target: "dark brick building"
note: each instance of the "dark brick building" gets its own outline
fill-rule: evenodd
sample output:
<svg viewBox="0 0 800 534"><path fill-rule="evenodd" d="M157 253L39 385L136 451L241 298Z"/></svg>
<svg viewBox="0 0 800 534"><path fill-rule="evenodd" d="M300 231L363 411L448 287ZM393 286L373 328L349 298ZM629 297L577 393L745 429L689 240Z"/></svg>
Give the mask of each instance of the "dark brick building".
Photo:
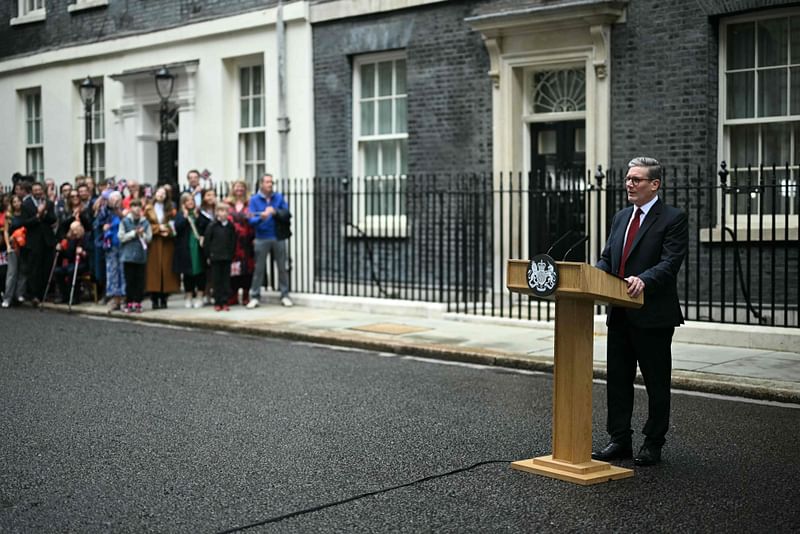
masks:
<svg viewBox="0 0 800 534"><path fill-rule="evenodd" d="M475 293L502 291L501 259L514 255L527 256L552 243L570 225L590 236L582 257L593 260L601 248L609 218L624 202L619 173L633 156L645 154L659 158L667 169L665 199L686 209L692 220L690 255L681 284L689 317L728 320L779 323L797 321L798 201L797 187L800 105L800 41L800 9L789 1L641 0L602 0L578 3L554 0L498 0L491 2L424 2L402 9L313 20L316 173L355 177L345 186L355 190L352 203L330 216L334 226L356 226L358 238L372 237L372 249L395 247L391 257L404 258L403 248L431 250L418 258L428 276L447 286L447 271L471 265L458 281L452 272L449 283L474 283L486 277L496 280ZM380 98L404 100L402 131L380 123ZM447 197L454 205L445 217L441 206L418 201L439 187L464 193ZM399 94L390 82L379 95L381 79L373 76L372 63L397 79L399 59L405 81ZM440 255L425 225L444 226L443 235L453 234ZM471 226L476 208L490 194L487 228ZM535 201L531 189L570 190L558 200ZM340 255L355 247L354 259L364 256L363 245L351 238L335 245ZM583 193L599 165L604 171L602 203L597 189ZM723 160L729 163L730 174L717 175ZM438 258L457 258L441 270ZM387 270L377 278L391 281L395 275ZM384 222L370 224L370 212ZM408 176L394 182L384 176Z"/></svg>

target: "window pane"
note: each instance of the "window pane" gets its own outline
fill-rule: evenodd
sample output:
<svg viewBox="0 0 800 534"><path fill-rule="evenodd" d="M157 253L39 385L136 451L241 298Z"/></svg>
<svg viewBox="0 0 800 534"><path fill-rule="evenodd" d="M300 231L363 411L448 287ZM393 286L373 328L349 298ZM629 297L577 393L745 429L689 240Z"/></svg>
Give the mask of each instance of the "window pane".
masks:
<svg viewBox="0 0 800 534"><path fill-rule="evenodd" d="M244 134L245 138L245 161L249 162L253 161L254 152L254 134Z"/></svg>
<svg viewBox="0 0 800 534"><path fill-rule="evenodd" d="M254 167L251 165L245 165L245 179L248 184L252 184L254 181Z"/></svg>
<svg viewBox="0 0 800 534"><path fill-rule="evenodd" d="M730 70L735 69L750 68L754 68L755 52L755 27L753 22L729 25L727 31L727 68Z"/></svg>
<svg viewBox="0 0 800 534"><path fill-rule="evenodd" d="M381 215L394 215L396 210L395 204L396 184L396 178L391 177L380 180L382 189L381 202Z"/></svg>
<svg viewBox="0 0 800 534"><path fill-rule="evenodd" d="M397 145L396 141L384 141L381 143L382 161L382 165L381 174L386 175L393 175L397 173Z"/></svg>
<svg viewBox="0 0 800 534"><path fill-rule="evenodd" d="M393 83L392 76L392 61L378 63L379 92L379 96L388 96L392 94Z"/></svg>
<svg viewBox="0 0 800 534"><path fill-rule="evenodd" d="M404 175L408 173L407 167L407 163L408 159L407 154L407 139L399 140L399 155L400 159L399 166L399 172Z"/></svg>
<svg viewBox="0 0 800 534"><path fill-rule="evenodd" d="M758 67L777 65L784 65L787 63L788 43L788 20L785 18L758 21Z"/></svg>
<svg viewBox="0 0 800 534"><path fill-rule="evenodd" d="M765 213L773 213L782 214L786 212L787 204L787 199L791 205L791 200L786 197L793 192L793 188L789 187L789 184L785 168L778 167L773 169L771 166L769 168L765 168L762 179L764 184L768 186L765 190L765 196L764 201Z"/></svg>
<svg viewBox="0 0 800 534"><path fill-rule="evenodd" d="M364 176L373 176L379 174L378 159L378 151L379 143L375 142L364 143Z"/></svg>
<svg viewBox="0 0 800 534"><path fill-rule="evenodd" d="M257 161L265 161L265 132L260 132L256 134L257 154Z"/></svg>
<svg viewBox="0 0 800 534"><path fill-rule="evenodd" d="M252 100L253 117L252 115L252 127L262 126L263 124L262 99L259 97L257 97Z"/></svg>
<svg viewBox="0 0 800 534"><path fill-rule="evenodd" d="M729 164L731 168L743 168L749 165L758 166L758 125L749 125L747 126L734 126L730 128L730 157Z"/></svg>
<svg viewBox="0 0 800 534"><path fill-rule="evenodd" d="M789 124L768 124L762 125L762 163L770 166L774 165L781 166L790 162L790 135Z"/></svg>
<svg viewBox="0 0 800 534"><path fill-rule="evenodd" d="M399 191L398 192L398 215L406 215L407 212L406 207L407 199L406 201L407 181L404 177L398 180Z"/></svg>
<svg viewBox="0 0 800 534"><path fill-rule="evenodd" d="M396 94L405 94L407 90L406 87L406 60L398 60L395 62L396 76Z"/></svg>
<svg viewBox="0 0 800 534"><path fill-rule="evenodd" d="M94 145L95 149L95 156L94 160L96 163L96 167L101 168L105 168L105 155L104 144L100 144Z"/></svg>
<svg viewBox="0 0 800 534"><path fill-rule="evenodd" d="M240 125L243 129L250 126L250 102L248 98L244 98L240 100Z"/></svg>
<svg viewBox="0 0 800 534"><path fill-rule="evenodd" d="M246 67L240 69L240 96L248 96L250 93L250 69Z"/></svg>
<svg viewBox="0 0 800 534"><path fill-rule="evenodd" d="M361 135L374 135L374 101L361 102Z"/></svg>
<svg viewBox="0 0 800 534"><path fill-rule="evenodd" d="M255 95L259 95L263 94L262 87L262 66L254 66L252 69L253 93Z"/></svg>
<svg viewBox="0 0 800 534"><path fill-rule="evenodd" d="M370 179L365 181L364 186L365 213L369 216L378 214L376 207L378 203L377 198L376 180Z"/></svg>
<svg viewBox="0 0 800 534"><path fill-rule="evenodd" d="M790 21L791 35L790 39L791 47L791 53L790 62L794 64L800 63L800 17L791 17Z"/></svg>
<svg viewBox="0 0 800 534"><path fill-rule="evenodd" d="M727 118L732 119L754 117L754 72L742 72L742 73L727 74Z"/></svg>
<svg viewBox="0 0 800 534"><path fill-rule="evenodd" d="M361 98L369 98L374 96L374 84L375 64L368 64L361 67Z"/></svg>
<svg viewBox="0 0 800 534"><path fill-rule="evenodd" d="M787 111L787 69L772 69L759 71L759 107L758 105L759 117L786 115Z"/></svg>
<svg viewBox="0 0 800 534"><path fill-rule="evenodd" d="M93 116L92 135L93 139L102 139L104 136L103 118L102 114L96 114Z"/></svg>
<svg viewBox="0 0 800 534"><path fill-rule="evenodd" d="M800 114L800 68L791 68L790 71L791 86L790 91L790 99L791 109L790 114Z"/></svg>
<svg viewBox="0 0 800 534"><path fill-rule="evenodd" d="M41 121L37 120L38 121L34 121L34 143L39 145L42 141L41 130Z"/></svg>
<svg viewBox="0 0 800 534"><path fill-rule="evenodd" d="M262 176L266 173L266 169L265 164L261 163L258 163L255 168L256 172L256 176L260 178Z"/></svg>
<svg viewBox="0 0 800 534"><path fill-rule="evenodd" d="M402 97L395 100L396 112L396 120L395 133L407 133L407 121L406 98Z"/></svg>
<svg viewBox="0 0 800 534"><path fill-rule="evenodd" d="M27 143L28 145L33 144L33 123L31 120L27 120L26 122L27 138Z"/></svg>
<svg viewBox="0 0 800 534"><path fill-rule="evenodd" d="M386 99L378 101L379 124L378 127L378 134L386 134L393 133L392 126L392 99Z"/></svg>

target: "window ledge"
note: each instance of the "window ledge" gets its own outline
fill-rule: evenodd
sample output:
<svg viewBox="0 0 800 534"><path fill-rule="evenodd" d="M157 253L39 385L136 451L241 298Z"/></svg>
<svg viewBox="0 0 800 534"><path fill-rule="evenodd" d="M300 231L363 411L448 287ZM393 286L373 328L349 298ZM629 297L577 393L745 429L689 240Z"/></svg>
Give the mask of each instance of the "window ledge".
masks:
<svg viewBox="0 0 800 534"><path fill-rule="evenodd" d="M757 225L752 225L748 234L748 228L744 225L739 225L735 232L736 240L739 243L777 242L798 241L798 227L790 222L788 229L784 226L776 226L774 231L775 235L773 240L773 231L772 227L763 226L760 231ZM711 229L705 228L701 229L699 238L701 243L712 245L721 243L722 239L722 229L718 226ZM724 238L726 244L731 244L733 240L730 232L725 232Z"/></svg>
<svg viewBox="0 0 800 534"><path fill-rule="evenodd" d="M79 0L77 3L69 5L67 9L69 13L78 12L84 10L91 9L108 5L108 0L89 0L81 1Z"/></svg>
<svg viewBox="0 0 800 534"><path fill-rule="evenodd" d="M46 20L46 11L43 9L34 11L22 16L11 18L9 24L12 26L38 22Z"/></svg>

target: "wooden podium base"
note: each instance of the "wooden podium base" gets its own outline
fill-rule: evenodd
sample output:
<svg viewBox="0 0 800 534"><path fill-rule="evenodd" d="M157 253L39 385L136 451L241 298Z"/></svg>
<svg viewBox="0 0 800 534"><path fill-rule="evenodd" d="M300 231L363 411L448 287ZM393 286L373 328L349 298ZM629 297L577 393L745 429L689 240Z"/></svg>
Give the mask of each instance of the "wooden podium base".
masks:
<svg viewBox="0 0 800 534"><path fill-rule="evenodd" d="M524 471L583 485L590 485L604 482L632 477L634 474L633 470L614 466L606 462L592 460L582 463L572 463L555 459L550 455L530 459L517 461L511 464L512 469Z"/></svg>

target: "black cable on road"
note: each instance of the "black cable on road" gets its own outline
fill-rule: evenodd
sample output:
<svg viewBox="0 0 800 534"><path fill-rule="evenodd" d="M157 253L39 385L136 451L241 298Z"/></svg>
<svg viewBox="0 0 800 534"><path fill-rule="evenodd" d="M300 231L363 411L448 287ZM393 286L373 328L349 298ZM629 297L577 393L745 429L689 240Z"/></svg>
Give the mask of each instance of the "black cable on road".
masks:
<svg viewBox="0 0 800 534"><path fill-rule="evenodd" d="M365 498L419 484L432 480L449 476L474 469L484 465L499 463L512 463L508 460L489 460L476 463L466 467L459 468L443 473L431 475L406 483L356 495L344 499L323 504L273 517L247 525L232 528L227 530L220 531L216 534L228 534L282 521L288 519L312 513Z"/></svg>

